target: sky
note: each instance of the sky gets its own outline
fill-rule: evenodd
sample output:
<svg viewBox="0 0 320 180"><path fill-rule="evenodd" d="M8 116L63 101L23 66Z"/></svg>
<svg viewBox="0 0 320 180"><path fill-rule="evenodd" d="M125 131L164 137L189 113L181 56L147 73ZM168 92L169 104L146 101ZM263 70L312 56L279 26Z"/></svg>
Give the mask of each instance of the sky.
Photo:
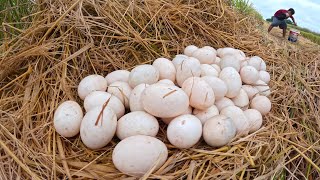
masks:
<svg viewBox="0 0 320 180"><path fill-rule="evenodd" d="M248 1L252 2L254 7L263 15L264 19L269 18L271 18L277 10L282 9L287 9L291 8L295 9L295 12L294 17L298 26L307 28L313 31L318 32L320 33L320 0L250 0Z"/></svg>

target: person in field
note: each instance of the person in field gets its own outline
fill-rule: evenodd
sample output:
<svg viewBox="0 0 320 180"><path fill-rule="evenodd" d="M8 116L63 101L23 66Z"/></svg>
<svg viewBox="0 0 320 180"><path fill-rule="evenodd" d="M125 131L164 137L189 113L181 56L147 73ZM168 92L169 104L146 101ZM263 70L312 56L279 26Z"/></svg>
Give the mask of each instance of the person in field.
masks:
<svg viewBox="0 0 320 180"><path fill-rule="evenodd" d="M288 10L280 9L274 14L272 22L268 29L268 34L272 29L274 27L280 26L278 27L283 30L283 37L287 36L286 35L287 25L288 24L284 21L290 17L292 20L295 26L297 26L297 25L293 16L294 13L295 15L295 10L292 8L291 8Z"/></svg>

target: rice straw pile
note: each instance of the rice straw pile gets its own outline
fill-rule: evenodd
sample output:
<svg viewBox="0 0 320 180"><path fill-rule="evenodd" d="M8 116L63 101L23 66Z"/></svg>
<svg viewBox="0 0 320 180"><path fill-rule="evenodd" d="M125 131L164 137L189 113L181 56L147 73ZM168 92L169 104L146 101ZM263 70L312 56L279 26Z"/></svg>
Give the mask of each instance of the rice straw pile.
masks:
<svg viewBox="0 0 320 180"><path fill-rule="evenodd" d="M111 143L102 149L93 151L85 147L78 136L66 139L58 135L53 128L53 114L58 105L65 100L75 100L82 105L82 101L77 95L77 86L81 79L90 74L96 73L104 76L116 69L131 69L138 64L150 63L158 57L172 58L190 44L201 46L209 45L215 48L230 47L241 49L248 55L258 55L266 61L271 74L272 102L272 112L265 117L263 127L258 131L243 138L237 138L227 146L217 149L207 146L202 139L193 149L184 150L178 149L169 144L165 134L166 125L162 124L157 137L167 144L169 151L169 159L159 170L145 174L144 179L269 179L273 177L277 179L316 179L320 177L320 63L319 46L304 48L300 48L290 45L280 46L269 41L259 30L259 24L249 17L242 16L221 0L153 0L135 1L115 0L111 1L95 0L83 0L69 1L55 0L45 1L41 0L37 3L35 13L31 15L33 20L29 28L21 31L19 36L5 40L0 49L0 179L122 179L130 177L119 172L112 163L111 155L114 147L120 140L115 137Z"/></svg>

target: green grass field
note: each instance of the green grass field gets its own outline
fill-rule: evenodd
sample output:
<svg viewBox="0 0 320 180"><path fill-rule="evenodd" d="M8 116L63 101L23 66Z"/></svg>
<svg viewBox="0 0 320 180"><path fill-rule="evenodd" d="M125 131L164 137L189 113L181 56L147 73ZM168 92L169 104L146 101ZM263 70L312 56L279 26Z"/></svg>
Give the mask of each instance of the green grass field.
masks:
<svg viewBox="0 0 320 180"><path fill-rule="evenodd" d="M254 8L252 3L249 2L249 0L230 0L232 6L239 10L242 13L246 15L254 17L258 20L262 21L263 20L263 16Z"/></svg>
<svg viewBox="0 0 320 180"><path fill-rule="evenodd" d="M31 13L33 3L29 0L0 0L0 26L1 24L0 33L0 43L3 38L10 36L14 36L18 34L19 34L19 29L23 29L27 27L30 20L30 18L23 18Z"/></svg>

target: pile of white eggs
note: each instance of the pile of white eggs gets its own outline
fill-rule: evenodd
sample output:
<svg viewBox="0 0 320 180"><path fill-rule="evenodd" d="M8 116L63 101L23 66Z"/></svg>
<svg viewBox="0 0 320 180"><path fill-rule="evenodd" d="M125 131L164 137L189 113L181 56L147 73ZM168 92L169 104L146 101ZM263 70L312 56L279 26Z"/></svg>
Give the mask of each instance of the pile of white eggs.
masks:
<svg viewBox="0 0 320 180"><path fill-rule="evenodd" d="M266 69L266 63L258 56L248 57L240 50L232 48L221 48L216 50L209 46L199 48L191 44L184 49L184 54L177 55L171 60L164 58L157 58L152 65L138 65L130 71L124 70L117 70L110 73L105 77L98 75L90 75L82 79L78 87L78 95L84 102L85 116L78 102L66 101L59 105L54 115L54 125L57 132L64 137L71 137L76 135L80 132L81 141L90 149L98 149L107 145L115 135L121 140L114 148L112 158L116 168L126 174L141 176L152 168L157 169L164 164L168 156L167 146L161 141L155 138L159 130L159 120L168 124L166 132L169 142L177 148L190 148L199 142L202 136L207 144L213 147L221 147L232 141L237 136L245 136L258 130L262 126L263 118L271 109L271 103L268 97L270 90L268 84L270 80L270 76Z"/></svg>

